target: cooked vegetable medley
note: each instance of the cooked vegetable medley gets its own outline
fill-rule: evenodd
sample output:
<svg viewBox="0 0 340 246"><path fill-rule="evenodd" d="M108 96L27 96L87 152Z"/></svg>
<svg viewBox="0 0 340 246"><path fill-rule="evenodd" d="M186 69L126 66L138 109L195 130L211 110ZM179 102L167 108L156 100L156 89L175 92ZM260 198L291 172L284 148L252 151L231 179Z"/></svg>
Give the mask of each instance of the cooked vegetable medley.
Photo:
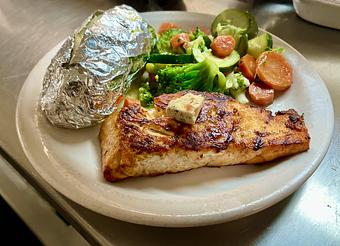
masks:
<svg viewBox="0 0 340 246"><path fill-rule="evenodd" d="M138 91L138 96L143 106L153 106L153 97L168 93L173 93L183 90L192 90L224 93L233 97L241 103L246 103L250 101L261 106L267 106L273 102L275 90L285 90L289 88L292 82L292 69L282 54L283 48L273 48L272 36L268 33L258 34L258 29L255 19L250 13L234 9L227 9L218 15L213 22L211 28L211 35L199 27L195 27L191 32L181 28L180 23L164 23L160 26L155 46L152 53L145 59L147 63L145 68L147 75L140 85Z"/></svg>

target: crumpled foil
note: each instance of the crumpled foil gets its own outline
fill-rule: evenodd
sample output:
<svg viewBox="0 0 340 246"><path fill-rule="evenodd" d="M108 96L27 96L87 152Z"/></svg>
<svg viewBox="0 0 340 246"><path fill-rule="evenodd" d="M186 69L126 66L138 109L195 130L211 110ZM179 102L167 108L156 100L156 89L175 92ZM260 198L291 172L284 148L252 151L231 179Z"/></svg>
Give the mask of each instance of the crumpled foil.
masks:
<svg viewBox="0 0 340 246"><path fill-rule="evenodd" d="M53 125L68 128L82 128L92 126L99 122L116 110L116 103L118 98L125 94L130 85L133 77L144 64L144 55L150 53L154 40L154 31L148 24L132 7L125 5L120 5L104 12L98 11L91 15L75 33L66 40L51 62L46 72L43 83L43 87L40 97L40 106L48 119ZM79 40L79 33L84 36ZM94 18L97 21L91 22Z"/></svg>

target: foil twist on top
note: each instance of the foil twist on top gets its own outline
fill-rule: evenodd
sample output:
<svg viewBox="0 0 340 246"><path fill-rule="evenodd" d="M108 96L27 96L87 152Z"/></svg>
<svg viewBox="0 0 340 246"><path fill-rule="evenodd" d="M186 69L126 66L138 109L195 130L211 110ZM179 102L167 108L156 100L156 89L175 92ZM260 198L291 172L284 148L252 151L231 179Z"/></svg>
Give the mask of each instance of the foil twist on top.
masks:
<svg viewBox="0 0 340 246"><path fill-rule="evenodd" d="M92 126L99 122L116 110L116 101L120 96L125 94L131 83L132 78L144 65L143 57L150 53L154 40L154 31L131 6L121 5L106 11L97 11L88 18L78 30L66 40L51 62L46 72L40 97L40 106L48 119L53 125L68 128L82 128Z"/></svg>

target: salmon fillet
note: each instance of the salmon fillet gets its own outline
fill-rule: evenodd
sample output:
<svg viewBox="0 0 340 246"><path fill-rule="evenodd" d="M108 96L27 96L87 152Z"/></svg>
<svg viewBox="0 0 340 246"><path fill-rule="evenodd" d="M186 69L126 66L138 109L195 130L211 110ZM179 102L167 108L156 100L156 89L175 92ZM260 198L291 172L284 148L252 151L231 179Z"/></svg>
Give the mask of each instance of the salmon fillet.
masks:
<svg viewBox="0 0 340 246"><path fill-rule="evenodd" d="M254 106L241 104L232 98L223 94L191 91L184 91L173 94L164 94L154 99L155 109L144 109L137 100L125 104L120 111L115 112L103 122L100 132L101 158L104 177L107 181L113 182L130 177L141 176L153 176L168 173L174 173L206 166L222 166L240 164L251 164L265 162L304 151L309 149L310 138L302 116L292 109L277 112L274 116L270 111ZM196 95L202 95L205 99L195 124L191 125L179 122L165 115L165 109L170 101L189 92Z"/></svg>

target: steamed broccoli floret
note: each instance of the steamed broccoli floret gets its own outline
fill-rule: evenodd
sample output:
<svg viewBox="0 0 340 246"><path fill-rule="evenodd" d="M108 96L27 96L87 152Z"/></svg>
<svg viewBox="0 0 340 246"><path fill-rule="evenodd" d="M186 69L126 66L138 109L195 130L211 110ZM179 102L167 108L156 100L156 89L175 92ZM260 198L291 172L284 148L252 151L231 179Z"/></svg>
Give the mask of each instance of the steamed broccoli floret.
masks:
<svg viewBox="0 0 340 246"><path fill-rule="evenodd" d="M225 88L225 82L226 78L219 70L216 64L206 59L199 63L190 64L180 67L168 67L159 71L157 74L156 79L158 83L157 92L158 95L165 93L174 93L178 91L185 90L210 91L220 91Z"/></svg>
<svg viewBox="0 0 340 246"><path fill-rule="evenodd" d="M200 54L210 48L211 40L208 36L197 27L195 31L191 33L190 34L190 39L193 40L186 44L185 48L187 54L193 54L196 58L196 55ZM199 62L203 60L198 61Z"/></svg>
<svg viewBox="0 0 340 246"><path fill-rule="evenodd" d="M142 106L147 107L152 105L153 101L153 96L151 92L150 91L150 87L148 83L145 83L143 86L138 89L138 98L140 101Z"/></svg>
<svg viewBox="0 0 340 246"><path fill-rule="evenodd" d="M190 39L192 40L196 39L200 36L202 36L206 35L204 32L199 29L199 27L196 27L195 30L190 33Z"/></svg>
<svg viewBox="0 0 340 246"><path fill-rule="evenodd" d="M157 35L155 29L150 25L148 25L148 30L151 34L152 37L151 42L151 52L149 53L156 53L158 52L157 49L156 45L157 41Z"/></svg>
<svg viewBox="0 0 340 246"><path fill-rule="evenodd" d="M192 54L197 62L201 62L206 59L206 56L204 54L207 52L209 52L209 50L205 45L205 43L202 37L198 37L198 38L188 43L186 47L186 53L188 54Z"/></svg>
<svg viewBox="0 0 340 246"><path fill-rule="evenodd" d="M235 99L241 103L245 103L249 102L245 94L246 90L246 88L248 88L250 84L249 80L240 73L236 73L232 72L226 76L226 93L232 95Z"/></svg>
<svg viewBox="0 0 340 246"><path fill-rule="evenodd" d="M193 54L195 49L196 49L200 52L202 52L207 49L205 43L205 42L202 36L199 36L198 38L192 41L188 42L185 48L187 54Z"/></svg>
<svg viewBox="0 0 340 246"><path fill-rule="evenodd" d="M207 34L200 30L199 27L196 27L195 31L191 32L190 35L190 40L194 40L198 38L198 37L202 37L205 43L205 45L208 49L209 48L212 41Z"/></svg>

